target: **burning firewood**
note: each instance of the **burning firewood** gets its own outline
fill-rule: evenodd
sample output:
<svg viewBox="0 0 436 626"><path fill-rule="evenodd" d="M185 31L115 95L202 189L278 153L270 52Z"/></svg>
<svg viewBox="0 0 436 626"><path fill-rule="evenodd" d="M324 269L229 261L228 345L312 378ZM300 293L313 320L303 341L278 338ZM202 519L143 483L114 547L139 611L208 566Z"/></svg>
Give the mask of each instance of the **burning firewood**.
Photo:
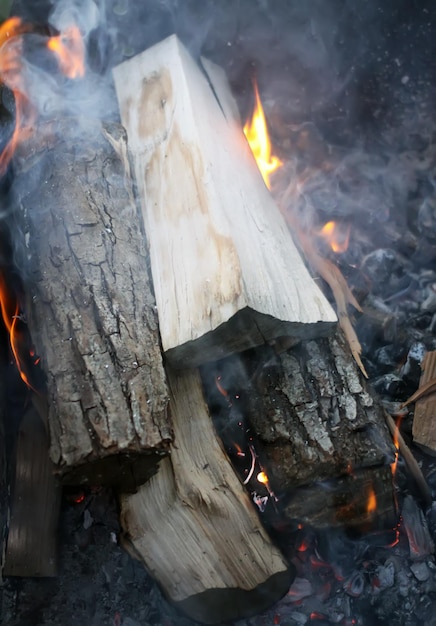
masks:
<svg viewBox="0 0 436 626"><path fill-rule="evenodd" d="M174 35L118 67L114 73L122 120L127 129L147 231L150 241L151 263L163 348L168 358L177 365L204 363L285 335L304 338L329 332L336 318L330 306L310 276L296 249L283 218L263 182L239 124L234 119L235 106L225 77L214 78L211 63L200 69ZM225 97L210 85L219 82Z"/></svg>
<svg viewBox="0 0 436 626"><path fill-rule="evenodd" d="M256 449L268 476L272 491L279 497L278 506L289 519L298 520L320 527L334 523L355 526L368 523L366 509L362 504L371 481L379 503L373 521L395 519L395 507L390 463L394 460L395 452L381 405L371 392L354 360L344 337L339 329L327 338L314 339L279 352L266 345L222 360L213 369L209 364L201 370L211 404L221 406L220 419L225 424L230 423L239 403L256 442ZM227 398L240 398L230 405ZM360 494L360 501L355 504L355 493ZM229 441L229 455L234 447ZM224 389L226 395L220 403Z"/></svg>
<svg viewBox="0 0 436 626"><path fill-rule="evenodd" d="M271 542L259 521L249 497L238 480L225 453L219 444L202 394L201 381L198 372L186 369L183 373L169 373L175 442L169 458L162 461L157 474L134 494L121 496L121 517L128 544L133 555L142 560L173 602L191 617L205 623L213 623L250 616L273 604L287 592L291 579L291 573L279 551Z"/></svg>
<svg viewBox="0 0 436 626"><path fill-rule="evenodd" d="M32 142L26 145L23 159L16 158L15 197L26 235L29 328L46 377L52 459L66 480L76 482L86 481L132 486L154 471L158 458L167 452L172 435L167 409L168 398L158 338L155 310L147 273L147 253L132 191L125 137L120 126L65 119L56 125L41 125ZM134 468L132 462L140 457Z"/></svg>
<svg viewBox="0 0 436 626"><path fill-rule="evenodd" d="M416 401L413 423L413 436L414 442L421 446L429 453L435 455L436 453L436 428L434 423L436 406L436 351L426 353L422 365L422 372L419 389L404 404L406 405Z"/></svg>

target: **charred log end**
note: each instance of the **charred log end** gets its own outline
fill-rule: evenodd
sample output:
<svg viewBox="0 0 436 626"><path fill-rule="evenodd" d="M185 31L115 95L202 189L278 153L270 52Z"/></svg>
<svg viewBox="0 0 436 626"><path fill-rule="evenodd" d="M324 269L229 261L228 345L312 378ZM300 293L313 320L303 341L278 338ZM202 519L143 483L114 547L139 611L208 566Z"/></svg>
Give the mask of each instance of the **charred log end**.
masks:
<svg viewBox="0 0 436 626"><path fill-rule="evenodd" d="M189 617L205 624L215 624L223 621L248 618L262 612L278 601L287 593L294 577L289 570L273 574L269 579L252 590L236 589L211 589L182 601L173 604Z"/></svg>
<svg viewBox="0 0 436 626"><path fill-rule="evenodd" d="M258 347L268 343L274 344L286 341L294 343L304 339L308 340L333 333L336 326L334 322L323 321L315 322L288 322L257 312L249 307L245 307L212 331L206 333L199 338L167 350L165 356L172 365L178 368L200 366L252 348Z"/></svg>
<svg viewBox="0 0 436 626"><path fill-rule="evenodd" d="M62 484L66 486L88 485L97 486L111 487L118 491L129 493L135 492L137 487L150 479L158 470L159 461L169 452L169 445L154 452L134 453L127 452L110 456L74 467L57 470L61 478Z"/></svg>

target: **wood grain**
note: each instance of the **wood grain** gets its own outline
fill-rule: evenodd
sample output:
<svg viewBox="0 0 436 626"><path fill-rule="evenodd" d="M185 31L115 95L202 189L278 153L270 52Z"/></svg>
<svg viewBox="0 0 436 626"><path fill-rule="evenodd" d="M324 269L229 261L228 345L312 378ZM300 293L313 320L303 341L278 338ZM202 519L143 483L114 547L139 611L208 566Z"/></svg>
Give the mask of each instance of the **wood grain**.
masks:
<svg viewBox="0 0 436 626"><path fill-rule="evenodd" d="M151 252L151 263L163 348L168 359L177 365L207 362L284 335L307 337L327 332L336 320L335 314L310 276L297 251L283 219L263 181L242 131L235 118L235 109L228 85L222 72L216 80L220 87L221 106L206 74L193 60L176 37L172 36L141 54L115 68L114 75L122 121L127 130Z"/></svg>
<svg viewBox="0 0 436 626"><path fill-rule="evenodd" d="M134 494L121 497L121 520L130 549L145 565L162 586L169 598L191 617L205 623L214 623L255 614L278 600L287 590L291 581L290 571L279 551L271 542L259 521L251 501L236 476L226 455L217 440L202 394L200 377L196 370L169 374L175 441L170 457L161 462L158 473Z"/></svg>

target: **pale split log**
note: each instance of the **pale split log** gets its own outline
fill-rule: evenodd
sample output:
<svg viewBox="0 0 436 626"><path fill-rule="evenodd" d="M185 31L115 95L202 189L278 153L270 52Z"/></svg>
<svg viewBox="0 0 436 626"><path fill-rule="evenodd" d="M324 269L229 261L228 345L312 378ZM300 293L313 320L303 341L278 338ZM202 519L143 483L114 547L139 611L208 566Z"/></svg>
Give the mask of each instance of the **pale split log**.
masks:
<svg viewBox="0 0 436 626"><path fill-rule="evenodd" d="M172 36L114 69L114 76L122 120L127 129L150 246L151 263L163 348L168 358L175 365L204 363L284 335L306 337L328 332L337 317L310 276L296 249L285 223L262 179L241 128L235 121L235 110L227 81L222 73L215 82L217 89L226 93L222 107L206 74L193 60L176 37Z"/></svg>
<svg viewBox="0 0 436 626"><path fill-rule="evenodd" d="M169 373L175 441L170 457L161 461L158 473L154 476L134 494L121 496L121 520L130 549L141 559L172 601L189 616L205 623L215 623L225 620L241 618L259 612L280 599L286 592L291 581L289 567L264 530L249 498L236 476L226 455L217 440L202 393L200 377L196 369L180 373Z"/></svg>
<svg viewBox="0 0 436 626"><path fill-rule="evenodd" d="M147 251L140 217L134 201L124 130L118 125L83 119L64 119L54 124L41 124L25 154L16 159L16 175L13 188L26 237L25 266L28 300L29 329L47 379L51 451L51 457L67 481L122 484L141 482L154 471L158 458L167 451L172 434L167 411L168 397L160 350L155 307L147 272ZM131 477L134 460L136 476Z"/></svg>
<svg viewBox="0 0 436 626"><path fill-rule="evenodd" d="M425 354L422 364L422 373L419 388L416 394L417 395L414 413L412 433L414 442L423 448L428 454L436 455L436 426L435 422L436 406L436 350Z"/></svg>
<svg viewBox="0 0 436 626"><path fill-rule="evenodd" d="M58 542L57 531L61 500L61 487L54 473L54 466L49 457L49 442L45 417L41 417L34 406L30 405L23 417L18 432L14 460L10 510L4 570L4 576L35 577L51 577L57 575L57 546Z"/></svg>

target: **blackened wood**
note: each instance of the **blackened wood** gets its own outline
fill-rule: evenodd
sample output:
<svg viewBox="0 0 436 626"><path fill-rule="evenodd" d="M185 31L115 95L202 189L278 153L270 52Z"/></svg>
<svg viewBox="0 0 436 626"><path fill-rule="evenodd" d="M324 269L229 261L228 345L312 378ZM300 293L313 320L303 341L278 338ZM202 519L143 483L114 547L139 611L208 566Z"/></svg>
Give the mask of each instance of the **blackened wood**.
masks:
<svg viewBox="0 0 436 626"><path fill-rule="evenodd" d="M12 492L4 572L5 576L36 577L49 577L57 575L57 529L60 509L61 495L60 484L55 476L53 464L49 457L49 443L47 430L43 420L32 404L24 415L19 428L16 446L14 469L12 483Z"/></svg>
<svg viewBox="0 0 436 626"><path fill-rule="evenodd" d="M142 207L150 240L151 264L156 295L163 348L168 359L178 366L204 363L263 343L280 335L310 337L328 333L336 319L334 312L305 267L279 210L265 185L239 123L234 118L235 104L222 69L213 89L205 73L194 61L175 35L115 68L114 75L122 120L128 132Z"/></svg>
<svg viewBox="0 0 436 626"><path fill-rule="evenodd" d="M121 497L121 519L127 541L133 554L141 559L172 601L191 617L205 623L216 623L257 613L279 600L288 590L291 580L291 573L289 567L262 527L252 503L236 476L227 456L218 442L202 393L199 373L193 370L170 374L171 406L174 424L175 443L170 456L161 462L158 473L134 494Z"/></svg>
<svg viewBox="0 0 436 626"><path fill-rule="evenodd" d="M394 528L398 520L393 490L393 480L391 466L373 467L352 471L348 474L339 476L333 479L315 482L310 485L296 489L285 500L283 509L286 517L317 528L346 527L361 532L378 529Z"/></svg>
<svg viewBox="0 0 436 626"><path fill-rule="evenodd" d="M16 162L17 174L13 187L25 227L29 328L47 378L51 451L52 459L67 480L80 482L87 480L97 483L112 482L121 464L126 464L126 480L132 484L130 468L132 459L139 456L136 470L143 476L154 471L157 457L167 451L172 435L167 412L168 397L159 344L155 307L147 272L147 253L141 223L133 197L125 134L121 127L83 119L65 119L56 124L41 125L31 145L27 145L25 157Z"/></svg>
<svg viewBox="0 0 436 626"><path fill-rule="evenodd" d="M221 405L219 419L225 424L227 410L230 424L235 405L239 402L255 442L256 451L268 475L271 487L284 505L297 487L317 486L311 493L322 491L321 481L338 479L364 469L367 483L369 474L373 471L375 483L380 482L379 467L388 468L393 461L395 452L381 407L364 380L339 329L332 337L302 342L282 352L278 341L276 347L266 346L220 361L215 368L205 366L202 371L205 384L217 407ZM319 497L318 502L319 511L309 500L301 498L300 516L307 521L311 518L317 525L330 523L332 514ZM394 507L392 488L385 485L374 488L384 494L383 509ZM227 397L220 401L222 389L226 389ZM232 399L233 406L226 410L228 398ZM358 513L350 522L359 524ZM221 392L216 386L219 377ZM366 487L361 489L364 500ZM349 487L344 482L344 489L350 491Z"/></svg>

